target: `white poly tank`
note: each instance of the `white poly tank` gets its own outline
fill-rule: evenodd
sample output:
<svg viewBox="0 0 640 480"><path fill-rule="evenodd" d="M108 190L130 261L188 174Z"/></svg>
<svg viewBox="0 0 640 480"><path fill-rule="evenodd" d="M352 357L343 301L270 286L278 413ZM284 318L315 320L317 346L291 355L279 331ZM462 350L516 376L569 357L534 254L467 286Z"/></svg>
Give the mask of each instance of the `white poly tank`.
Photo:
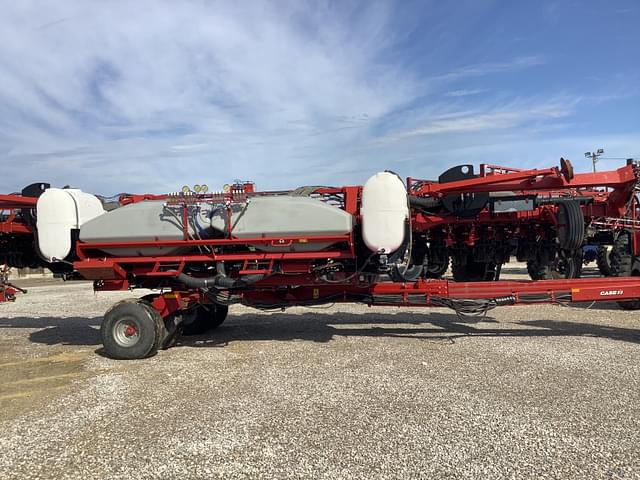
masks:
<svg viewBox="0 0 640 480"><path fill-rule="evenodd" d="M132 203L113 210L81 226L79 240L85 243L116 243L166 241L184 240L184 232L182 226L182 208L178 207L179 212L174 209L165 208L166 201L161 200ZM184 252L184 247L134 247L132 248L123 248L103 249L106 253L122 256L139 256L174 255ZM189 231L190 235L195 236L194 230L190 226Z"/></svg>
<svg viewBox="0 0 640 480"><path fill-rule="evenodd" d="M48 188L39 198L36 205L37 223L36 222L38 250L42 258L49 262L63 259L68 256L72 248L71 232L90 220L105 213L102 204L98 198L93 195L83 192L78 189L68 189Z"/></svg>
<svg viewBox="0 0 640 480"><path fill-rule="evenodd" d="M362 221L362 233L365 244L371 251L376 252L383 250L388 254L395 252L403 243L405 239L405 226L409 213L407 194L404 183L396 174L389 172L380 172L369 178L363 187L360 212Z"/></svg>
<svg viewBox="0 0 640 480"><path fill-rule="evenodd" d="M317 199L300 196L281 195L256 197L249 199L247 203L237 209L232 215L232 235L236 238L284 237L339 236L349 234L353 228L353 219L352 215L341 209ZM330 241L326 243L317 243L295 242L286 246L258 244L254 245L256 249L274 252L299 252L321 250L330 247L334 242ZM211 225L214 229L228 233L229 229L226 209L217 209L211 217Z"/></svg>

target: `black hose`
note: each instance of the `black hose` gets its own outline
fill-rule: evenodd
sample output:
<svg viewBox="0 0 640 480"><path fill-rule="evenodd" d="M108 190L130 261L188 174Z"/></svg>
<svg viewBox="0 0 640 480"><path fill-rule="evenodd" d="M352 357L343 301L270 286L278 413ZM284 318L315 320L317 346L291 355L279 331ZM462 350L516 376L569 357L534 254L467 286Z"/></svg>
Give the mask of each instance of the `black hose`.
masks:
<svg viewBox="0 0 640 480"><path fill-rule="evenodd" d="M429 209L441 206L440 200L432 197L421 197L410 195L409 194L408 198L410 206L425 209Z"/></svg>
<svg viewBox="0 0 640 480"><path fill-rule="evenodd" d="M264 275L261 274L247 275L239 279L232 279L222 274L218 274L212 277L204 277L200 278L191 276L180 272L176 277L177 280L189 287L194 288L207 290L210 289L232 289L245 287L263 279Z"/></svg>

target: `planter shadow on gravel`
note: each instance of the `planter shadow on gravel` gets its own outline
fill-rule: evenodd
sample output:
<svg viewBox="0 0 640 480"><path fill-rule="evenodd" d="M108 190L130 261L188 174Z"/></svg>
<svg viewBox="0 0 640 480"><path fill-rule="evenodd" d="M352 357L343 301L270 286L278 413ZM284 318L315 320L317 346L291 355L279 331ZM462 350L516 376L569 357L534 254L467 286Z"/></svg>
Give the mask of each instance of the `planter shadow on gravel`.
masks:
<svg viewBox="0 0 640 480"><path fill-rule="evenodd" d="M489 317L478 318L481 323L462 323L455 314L432 313L425 315L410 313L385 314L375 313L365 315L346 313L324 314L312 312L303 313L253 314L230 315L226 322L218 329L203 335L179 338L178 345L201 347L222 347L234 341L291 341L295 340L326 343L336 337L382 337L405 338L413 340L447 341L452 342L459 338L488 337L577 337L584 336L636 343L640 343L640 329L615 327L586 323L552 320L530 320L513 323L500 323ZM100 345L99 328L101 317L45 317L39 318L17 317L9 319L0 319L0 329L26 328L37 329L28 336L31 342L50 345L56 344L86 346Z"/></svg>
<svg viewBox="0 0 640 480"><path fill-rule="evenodd" d="M416 314L382 314L362 315L343 313L331 315L314 313L307 313L302 315L290 314L278 314L267 316L248 314L232 316L217 330L204 335L180 338L178 345L201 347L222 347L235 341L288 341L297 340L317 342L327 342L338 336L363 337L384 337L405 338L414 340L445 341L452 342L459 338L488 337L576 337L585 336L609 339L634 343L640 343L640 329L632 329L585 323L550 320L536 320L513 323L500 323L489 317L481 317L481 323L460 323L458 317L453 314L432 313L424 316L422 321L416 321Z"/></svg>
<svg viewBox="0 0 640 480"><path fill-rule="evenodd" d="M15 317L10 319L0 318L0 329L15 329L19 328L38 329L29 335L29 340L34 343L38 343L50 345L60 344L65 345L90 346L100 344L99 328L102 317L96 317L91 318L83 317L42 317L38 318L28 317Z"/></svg>

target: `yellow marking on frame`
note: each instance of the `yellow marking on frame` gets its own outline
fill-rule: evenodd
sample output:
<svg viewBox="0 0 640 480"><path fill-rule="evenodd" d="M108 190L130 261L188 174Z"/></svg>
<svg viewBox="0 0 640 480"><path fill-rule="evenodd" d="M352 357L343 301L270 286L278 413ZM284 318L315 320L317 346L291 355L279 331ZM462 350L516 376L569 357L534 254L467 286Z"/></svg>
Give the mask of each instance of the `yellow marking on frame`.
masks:
<svg viewBox="0 0 640 480"><path fill-rule="evenodd" d="M318 288L314 288L313 291L313 299L319 299L320 293L319 289Z"/></svg>

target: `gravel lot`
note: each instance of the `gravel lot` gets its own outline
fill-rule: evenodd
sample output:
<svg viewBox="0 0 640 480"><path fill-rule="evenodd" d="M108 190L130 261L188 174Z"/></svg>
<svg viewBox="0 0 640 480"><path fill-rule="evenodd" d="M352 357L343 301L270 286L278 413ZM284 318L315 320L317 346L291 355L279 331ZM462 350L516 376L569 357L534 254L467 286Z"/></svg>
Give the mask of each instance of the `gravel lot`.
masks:
<svg viewBox="0 0 640 480"><path fill-rule="evenodd" d="M235 306L225 324L210 336L184 338L178 346L143 361L113 361L100 355L98 328L104 310L129 293L93 293L89 284L49 284L32 288L14 304L0 304L0 478L161 478L365 478L640 478L640 323L638 313L621 311L612 303L588 309L541 306L496 309L481 323L463 324L448 310L404 310L345 305L322 309L295 308L283 313L263 313Z"/></svg>

